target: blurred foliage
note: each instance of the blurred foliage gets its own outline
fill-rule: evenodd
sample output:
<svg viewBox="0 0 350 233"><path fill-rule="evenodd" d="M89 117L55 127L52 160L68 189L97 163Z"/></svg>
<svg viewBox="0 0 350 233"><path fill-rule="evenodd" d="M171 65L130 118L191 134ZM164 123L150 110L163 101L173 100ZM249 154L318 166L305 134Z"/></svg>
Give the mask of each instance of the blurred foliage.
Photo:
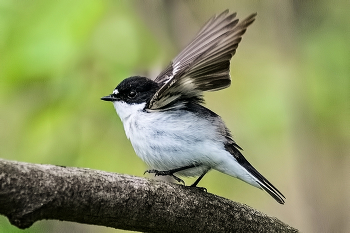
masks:
<svg viewBox="0 0 350 233"><path fill-rule="evenodd" d="M253 165L284 193L287 198L286 206L279 206L266 194L242 182L217 172L211 172L200 182L209 192L248 204L266 213L277 217L304 232L350 232L350 202L350 158L350 30L349 1L340 0L336 3L328 1L263 1L222 1L218 2L182 1L86 1L0 0L0 154L1 158L30 162L83 167L141 176L146 168L144 164L135 154L124 133L123 127L111 104L100 101L100 97L110 93L119 82L130 75L145 74L153 78L195 34L209 17L228 8L242 18L253 12L258 12L257 20L248 30L233 60L231 68L232 86L222 91L206 94L207 106L222 116L247 157ZM121 232L113 229L54 221L43 221L24 231L11 226L6 218L0 216L0 232Z"/></svg>

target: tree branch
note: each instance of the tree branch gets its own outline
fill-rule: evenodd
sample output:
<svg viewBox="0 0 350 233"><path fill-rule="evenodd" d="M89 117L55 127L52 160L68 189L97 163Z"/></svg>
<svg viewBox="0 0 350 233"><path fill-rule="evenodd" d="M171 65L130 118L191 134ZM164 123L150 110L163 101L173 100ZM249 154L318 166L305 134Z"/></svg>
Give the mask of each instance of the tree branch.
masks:
<svg viewBox="0 0 350 233"><path fill-rule="evenodd" d="M148 232L297 232L297 230L285 224L276 218L270 217L246 205L234 202L205 192L200 189L154 180L88 169L35 164L11 161L0 159L0 214L7 216L11 224L23 229L29 227L36 221L44 219L53 219L105 226L121 229Z"/></svg>

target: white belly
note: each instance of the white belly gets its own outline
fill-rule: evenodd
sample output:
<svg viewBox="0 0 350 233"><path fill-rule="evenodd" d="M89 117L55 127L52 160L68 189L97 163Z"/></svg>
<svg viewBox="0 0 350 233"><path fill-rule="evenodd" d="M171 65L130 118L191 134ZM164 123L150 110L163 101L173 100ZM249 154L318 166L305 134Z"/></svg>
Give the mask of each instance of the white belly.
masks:
<svg viewBox="0 0 350 233"><path fill-rule="evenodd" d="M137 155L152 169L165 171L179 168L191 165L199 165L195 168L189 169L176 173L185 176L198 176L208 169L217 165L220 161L220 155L223 151L223 143L217 140L217 133L214 127L210 122L205 120L197 121L194 114L186 111L181 112L140 112L133 114L123 121L126 134L130 140Z"/></svg>
<svg viewBox="0 0 350 233"><path fill-rule="evenodd" d="M232 155L224 149L225 137L218 132L214 122L210 122L210 120L201 118L188 111L183 111L179 110L175 111L155 112L144 112L143 110L145 103L141 104L129 105L123 102L115 101L114 106L124 125L125 133L130 140L137 155L152 169L163 171L167 171L193 165L199 165L194 168L181 171L175 174L186 176L200 176L210 168L212 168L224 173L238 178L255 186L259 186L254 177L234 159Z"/></svg>

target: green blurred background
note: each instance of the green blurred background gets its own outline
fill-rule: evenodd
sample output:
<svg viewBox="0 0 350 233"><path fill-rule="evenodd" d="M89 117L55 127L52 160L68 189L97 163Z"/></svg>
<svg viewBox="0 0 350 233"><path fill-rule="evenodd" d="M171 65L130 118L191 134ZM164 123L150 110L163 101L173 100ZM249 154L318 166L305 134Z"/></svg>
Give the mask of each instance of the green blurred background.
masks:
<svg viewBox="0 0 350 233"><path fill-rule="evenodd" d="M226 9L238 12L238 17L243 18L254 12L258 12L257 20L248 30L233 59L231 68L232 86L222 91L206 94L207 106L222 116L250 162L288 197L284 206L277 204L268 194L233 178L215 171L209 173L201 183L209 192L246 204L278 218L304 232L350 232L350 44L350 0L328 1L180 1L108 1L82 0L78 1L0 0L0 158L28 162L83 167L142 176L146 166L135 154L124 133L123 127L111 104L101 101L100 97L110 93L119 82L129 76L138 74L155 77L168 63L194 36L199 29L211 16ZM42 221L23 231L11 226L5 216L0 216L0 232L122 232L114 229L59 221Z"/></svg>

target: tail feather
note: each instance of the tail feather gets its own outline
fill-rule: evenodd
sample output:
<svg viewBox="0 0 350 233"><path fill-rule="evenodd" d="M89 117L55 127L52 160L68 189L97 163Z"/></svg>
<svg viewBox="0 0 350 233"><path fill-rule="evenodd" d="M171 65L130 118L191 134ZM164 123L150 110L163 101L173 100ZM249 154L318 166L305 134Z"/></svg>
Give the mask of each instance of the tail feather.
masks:
<svg viewBox="0 0 350 233"><path fill-rule="evenodd" d="M278 203L283 204L285 203L284 198L285 200L285 196L273 185L262 175L246 160L246 163L242 164L240 163L245 169L253 175L260 187L273 197Z"/></svg>
<svg viewBox="0 0 350 233"><path fill-rule="evenodd" d="M235 144L230 143L225 145L226 150L230 152L230 153L237 161L241 166L249 172L254 179L259 185L260 187L273 197L278 203L283 204L285 203L285 196L260 173L248 162L239 150L235 145Z"/></svg>

